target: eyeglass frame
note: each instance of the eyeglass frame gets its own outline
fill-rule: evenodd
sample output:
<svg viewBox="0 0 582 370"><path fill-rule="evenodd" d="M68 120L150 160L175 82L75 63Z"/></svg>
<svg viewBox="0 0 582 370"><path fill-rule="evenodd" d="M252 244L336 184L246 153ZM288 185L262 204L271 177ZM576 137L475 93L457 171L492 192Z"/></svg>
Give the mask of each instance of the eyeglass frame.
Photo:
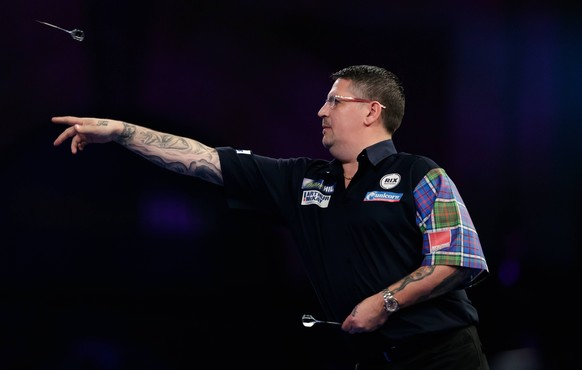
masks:
<svg viewBox="0 0 582 370"><path fill-rule="evenodd" d="M386 106L380 103L379 101L352 97L347 96L335 95L331 95L333 96L329 96L325 101L326 102L324 103L329 105L332 110L336 107L338 101L342 102L354 102L371 103L376 102L382 107L380 108L386 109Z"/></svg>

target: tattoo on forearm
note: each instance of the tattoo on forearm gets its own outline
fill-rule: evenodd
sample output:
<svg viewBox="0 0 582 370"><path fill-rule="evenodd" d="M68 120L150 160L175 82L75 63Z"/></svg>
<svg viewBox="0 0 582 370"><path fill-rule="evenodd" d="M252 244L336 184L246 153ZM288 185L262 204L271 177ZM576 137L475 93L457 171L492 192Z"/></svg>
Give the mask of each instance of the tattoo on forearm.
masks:
<svg viewBox="0 0 582 370"><path fill-rule="evenodd" d="M161 167L181 174L185 174L197 177L204 180L217 184L222 184L222 177L220 172L217 167L210 162L204 160L196 161L192 161L189 167L180 162L166 162L161 157L153 155L142 155L142 156Z"/></svg>
<svg viewBox="0 0 582 370"><path fill-rule="evenodd" d="M127 146L128 141L133 137L136 131L136 127L125 122L122 122L124 128L119 138L119 143L125 146Z"/></svg>
<svg viewBox="0 0 582 370"><path fill-rule="evenodd" d="M401 286L394 290L396 290L396 291L404 289L405 287L411 283L420 281L428 276L429 276L434 272L435 268L434 266L423 266L405 278L402 283Z"/></svg>
<svg viewBox="0 0 582 370"><path fill-rule="evenodd" d="M472 270L467 268L456 268L453 273L443 279L443 281L425 294L417 299L416 302L418 303L443 294L452 290L459 289L472 279ZM435 266L423 266L404 279L399 287L394 290L397 291L404 289L408 285L412 283L418 282L433 274L435 270Z"/></svg>
<svg viewBox="0 0 582 370"><path fill-rule="evenodd" d="M142 142L145 144L167 149L173 149L187 151L191 149L187 141L183 138L177 137L173 135L156 133L149 131L147 131L142 134L143 138Z"/></svg>
<svg viewBox="0 0 582 370"><path fill-rule="evenodd" d="M146 129L138 131L136 126L123 122L124 128L117 141L122 145L130 148L138 154L159 166L172 171L197 177L216 184L222 184L222 175L220 170L217 165L219 162L218 154L215 149L209 147L195 141L169 134L161 133Z"/></svg>

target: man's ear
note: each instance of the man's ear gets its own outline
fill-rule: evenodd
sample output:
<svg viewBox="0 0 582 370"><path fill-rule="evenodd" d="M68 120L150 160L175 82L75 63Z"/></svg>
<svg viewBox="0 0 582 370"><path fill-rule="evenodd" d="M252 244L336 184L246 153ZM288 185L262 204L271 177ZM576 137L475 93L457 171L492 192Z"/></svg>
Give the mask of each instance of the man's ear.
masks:
<svg viewBox="0 0 582 370"><path fill-rule="evenodd" d="M373 101L375 102L371 102L369 111L365 121L365 124L369 126L370 125L374 122L380 120L380 117L382 113L382 109L383 109L379 102Z"/></svg>

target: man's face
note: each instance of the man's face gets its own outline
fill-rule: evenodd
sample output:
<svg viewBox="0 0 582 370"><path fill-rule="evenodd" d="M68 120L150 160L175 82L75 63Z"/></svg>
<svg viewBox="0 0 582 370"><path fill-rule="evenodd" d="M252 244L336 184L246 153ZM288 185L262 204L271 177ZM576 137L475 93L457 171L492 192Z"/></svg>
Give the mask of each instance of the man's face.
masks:
<svg viewBox="0 0 582 370"><path fill-rule="evenodd" d="M347 98L360 98L350 89L351 81L344 79L337 79L328 94L326 101L317 114L322 120L322 144L331 152L334 157L342 156L342 152L351 148L351 144L359 138L369 106L367 103L350 100ZM340 98L333 98L338 95Z"/></svg>

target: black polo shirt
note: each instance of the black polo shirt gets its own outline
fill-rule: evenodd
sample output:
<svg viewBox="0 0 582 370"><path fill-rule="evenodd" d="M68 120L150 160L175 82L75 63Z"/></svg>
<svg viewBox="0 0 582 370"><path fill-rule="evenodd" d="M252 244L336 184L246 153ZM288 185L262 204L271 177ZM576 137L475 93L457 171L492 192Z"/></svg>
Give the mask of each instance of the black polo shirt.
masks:
<svg viewBox="0 0 582 370"><path fill-rule="evenodd" d="M276 159L258 155L246 150L238 150L228 147L217 148L220 160L229 207L258 210L279 218L287 224L295 240L309 277L328 320L342 322L360 301L380 291L418 268L423 260L422 248L423 236L416 222L416 209L413 192L414 188L431 169L438 168L437 164L426 157L397 152L392 141L387 139L368 148L358 156L359 168L347 189L344 184L342 165L338 161L306 158ZM392 316L379 331L353 336L364 347L382 349L388 342L424 333L445 330L477 322L477 312L468 299L464 291L456 291L433 300L400 310Z"/></svg>

